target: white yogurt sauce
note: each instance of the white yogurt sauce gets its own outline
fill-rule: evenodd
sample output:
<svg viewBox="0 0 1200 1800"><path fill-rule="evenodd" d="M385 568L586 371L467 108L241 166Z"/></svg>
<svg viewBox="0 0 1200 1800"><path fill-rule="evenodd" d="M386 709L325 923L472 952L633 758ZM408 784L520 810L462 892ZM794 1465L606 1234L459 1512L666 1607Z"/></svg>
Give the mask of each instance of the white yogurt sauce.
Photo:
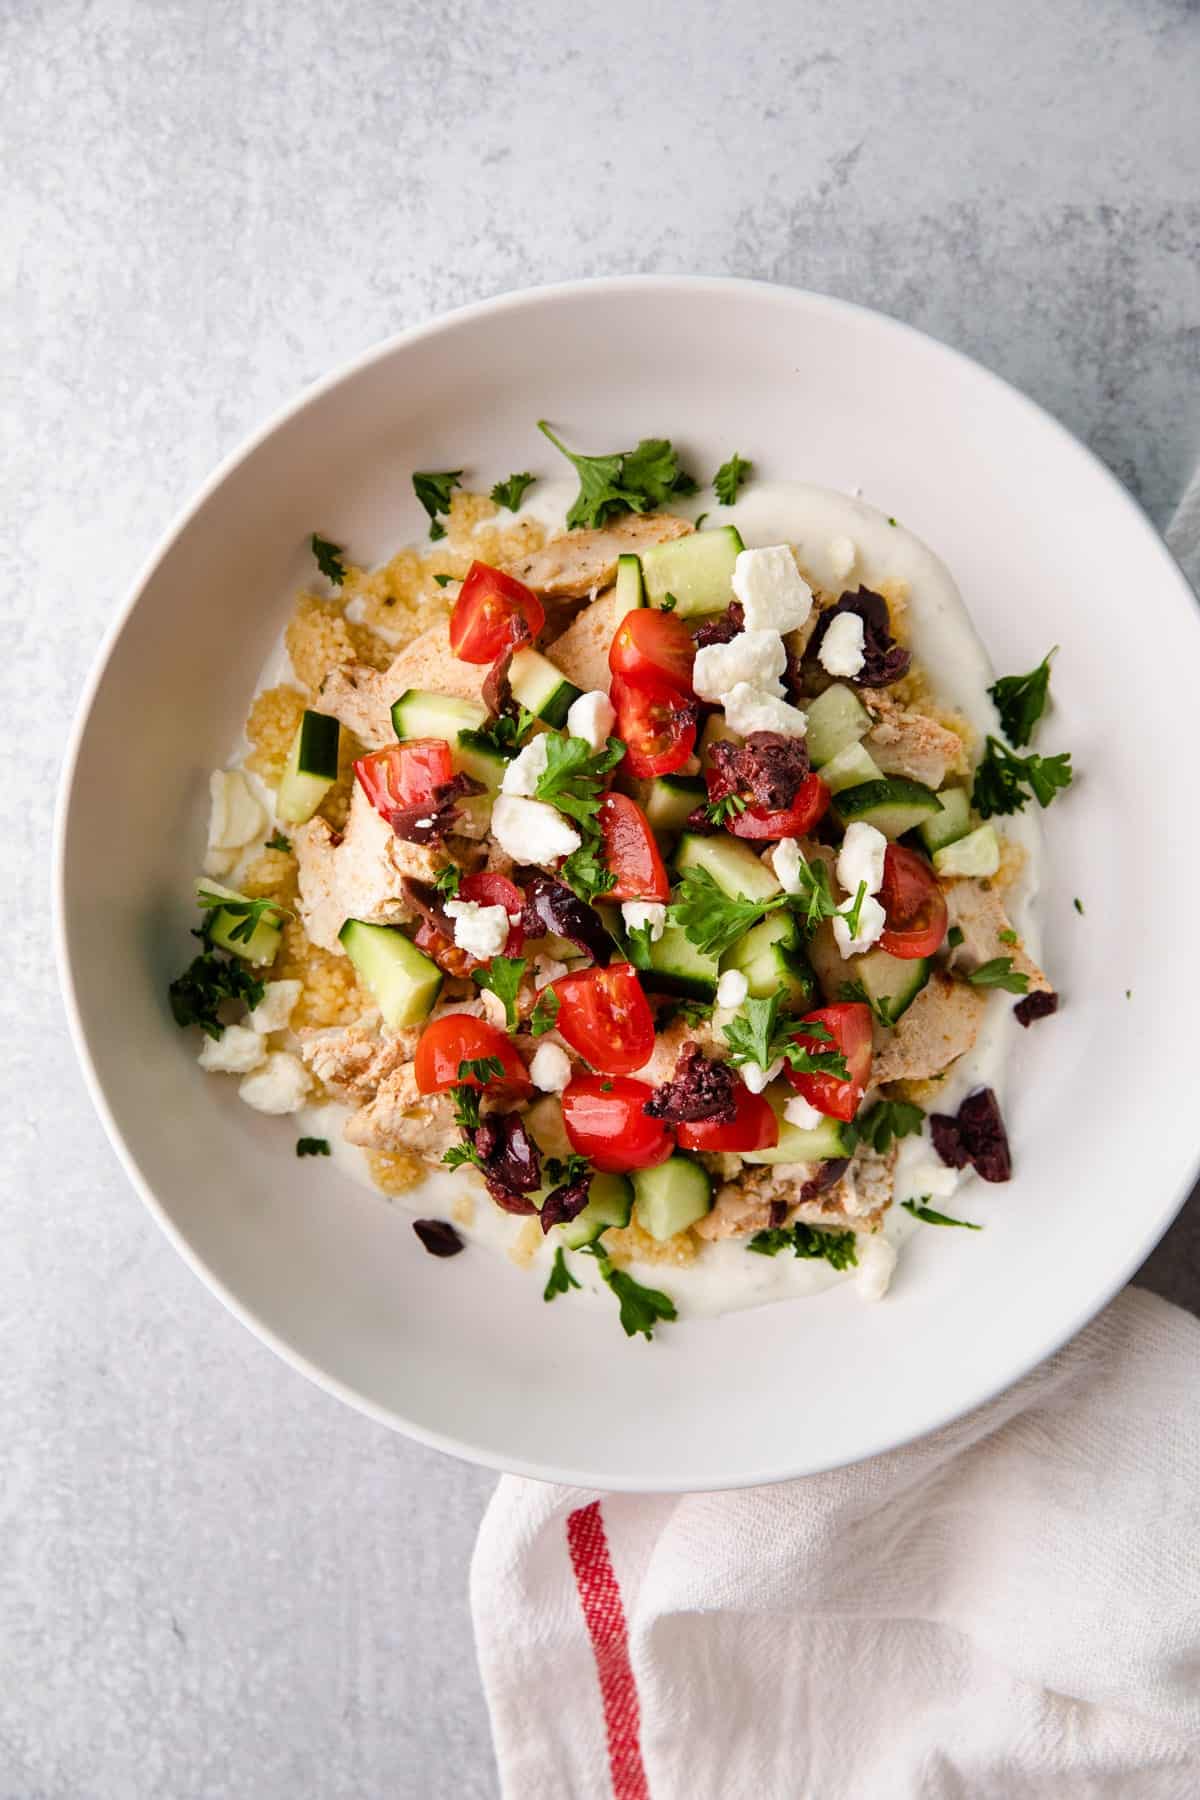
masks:
<svg viewBox="0 0 1200 1800"><path fill-rule="evenodd" d="M940 702L963 713L980 737L1000 730L987 690L995 674L949 571L923 543L860 499L800 483L755 482L734 508L711 508L708 521L735 522L748 548L790 541L812 585L835 593L899 580L908 583L912 647ZM682 1317L703 1316L820 1292L847 1279L823 1261L803 1261L787 1253L771 1258L747 1252L744 1239L708 1244L690 1266L632 1263L637 1279L669 1293ZM414 1216L449 1217L453 1201L467 1188L475 1200L471 1224L455 1223L463 1238L507 1254L527 1223L494 1207L475 1174L434 1172L399 1203ZM940 1089L937 1109L952 1113L971 1089L990 1084L1003 1101L1005 1071L1017 1025L1012 1013L1012 995L992 992L976 1044L951 1070ZM1006 902L1013 923L1035 961L1040 947L1035 913L1041 867L1042 835L1037 818L1021 813L1003 821L1002 832L1025 851L1024 867ZM298 1132L328 1138L337 1166L377 1194L364 1153L344 1141L342 1129L351 1109L333 1104L305 1109L295 1119ZM885 1218L884 1235L897 1244L919 1225L899 1206L903 1199L921 1197L920 1166L938 1160L926 1135L900 1144L894 1202ZM520 511L557 529L575 492L571 482L540 482ZM611 1303L591 1257L573 1256L572 1271L586 1289ZM282 639L261 673L259 688L291 679ZM542 1242L530 1264L530 1279L544 1280L554 1256L554 1243ZM858 552L851 574L838 578L838 539L851 539ZM955 1204L934 1200L937 1209L955 1211ZM695 516L703 509L700 498L688 509Z"/></svg>

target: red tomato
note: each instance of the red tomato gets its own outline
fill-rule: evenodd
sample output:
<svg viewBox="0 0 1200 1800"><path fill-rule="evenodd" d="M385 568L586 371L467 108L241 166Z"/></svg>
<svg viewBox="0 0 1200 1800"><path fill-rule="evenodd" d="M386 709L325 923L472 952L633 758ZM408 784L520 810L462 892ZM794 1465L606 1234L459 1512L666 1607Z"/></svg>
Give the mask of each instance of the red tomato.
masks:
<svg viewBox="0 0 1200 1800"><path fill-rule="evenodd" d="M432 801L436 788L452 779L454 772L450 746L444 739L427 738L407 740L360 758L354 764L356 778L374 807L384 817L402 807Z"/></svg>
<svg viewBox="0 0 1200 1800"><path fill-rule="evenodd" d="M832 792L817 774L809 774L800 785L790 808L773 812L767 812L751 807L739 814L731 815L726 821L726 829L734 835L745 839L775 839L805 836L811 831L827 810Z"/></svg>
<svg viewBox="0 0 1200 1800"><path fill-rule="evenodd" d="M815 1052L840 1052L845 1059L849 1073L848 1081L829 1074L797 1072L785 1063L785 1072L792 1087L822 1114L847 1121L854 1117L870 1077L872 1062L872 1021L870 1008L863 1003L851 1002L832 1005L804 1014L792 1035L794 1042ZM829 1037L814 1037L805 1033L804 1025L816 1022L825 1027Z"/></svg>
<svg viewBox="0 0 1200 1800"><path fill-rule="evenodd" d="M468 975L473 967L480 966L479 962L427 920L422 920L414 935L414 941L417 947L447 973L460 978Z"/></svg>
<svg viewBox="0 0 1200 1800"><path fill-rule="evenodd" d="M529 1094L533 1089L525 1065L505 1034L482 1020L466 1014L450 1014L426 1024L416 1048L414 1072L419 1092L426 1094L438 1093L460 1084L459 1067L462 1062L490 1057L499 1060L504 1070L503 1077L492 1077L486 1085L491 1095L519 1098ZM471 1074L463 1084L478 1087L482 1084Z"/></svg>
<svg viewBox="0 0 1200 1800"><path fill-rule="evenodd" d="M508 958L521 956L524 943L524 932L521 921L525 899L520 888L507 878L497 873L484 871L464 876L460 882L457 897L484 906L501 905L509 916L510 929L502 954Z"/></svg>
<svg viewBox="0 0 1200 1800"><path fill-rule="evenodd" d="M555 1026L570 1047L594 1066L607 1073L626 1075L643 1066L653 1052L655 1037L653 1016L634 969L627 963L614 963L606 968L598 967L561 977L551 984L560 1004Z"/></svg>
<svg viewBox="0 0 1200 1800"><path fill-rule="evenodd" d="M696 649L691 633L683 621L673 614L647 608L639 608L630 612L618 627L609 650L609 667L615 677L636 682L645 679L663 681L687 696L692 696L692 672Z"/></svg>
<svg viewBox="0 0 1200 1800"><path fill-rule="evenodd" d="M610 792L601 802L598 816L603 840L603 860L615 877L615 884L602 898L616 902L638 899L666 903L670 892L668 877L650 826L642 809L628 796Z"/></svg>
<svg viewBox="0 0 1200 1800"><path fill-rule="evenodd" d="M616 734L626 745L625 764L629 773L638 778L647 779L677 771L692 753L696 736L696 708L675 688L661 678L641 677L636 683L614 676L610 696L617 713Z"/></svg>
<svg viewBox="0 0 1200 1800"><path fill-rule="evenodd" d="M778 1120L772 1108L763 1096L752 1093L741 1081L735 1083L736 1114L733 1120L727 1122L705 1121L682 1123L676 1126L677 1142L682 1149L710 1152L744 1152L774 1147L778 1142Z"/></svg>
<svg viewBox="0 0 1200 1800"><path fill-rule="evenodd" d="M562 1094L564 1128L574 1151L587 1157L599 1171L622 1172L653 1167L669 1158L675 1145L672 1132L662 1121L646 1116L643 1107L654 1091L647 1083L620 1077L606 1078L594 1075L573 1077Z"/></svg>
<svg viewBox="0 0 1200 1800"><path fill-rule="evenodd" d="M883 880L878 896L886 914L887 924L879 939L881 948L898 958L912 959L930 956L939 948L946 934L948 918L947 903L929 863L918 852L890 843L885 854Z"/></svg>
<svg viewBox="0 0 1200 1800"><path fill-rule="evenodd" d="M456 657L475 664L492 663L507 650L536 637L546 621L543 606L533 590L496 567L474 560L454 602L449 628L450 645Z"/></svg>

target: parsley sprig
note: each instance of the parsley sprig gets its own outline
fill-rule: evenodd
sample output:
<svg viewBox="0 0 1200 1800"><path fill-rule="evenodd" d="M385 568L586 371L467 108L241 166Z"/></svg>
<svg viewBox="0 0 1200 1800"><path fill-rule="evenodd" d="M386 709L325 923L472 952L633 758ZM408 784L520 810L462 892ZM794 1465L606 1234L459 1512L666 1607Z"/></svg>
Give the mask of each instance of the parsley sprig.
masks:
<svg viewBox="0 0 1200 1800"><path fill-rule="evenodd" d="M570 1288L580 1289L581 1283L571 1274L566 1265L562 1246L556 1249L553 1264L543 1292L544 1301L549 1302L561 1294L566 1294Z"/></svg>
<svg viewBox="0 0 1200 1800"><path fill-rule="evenodd" d="M795 1043L793 1035L800 1028L805 1037L817 1041L833 1042L828 1029L818 1021L799 1022L793 1018L780 1018L780 1008L786 997L786 989L781 986L772 996L765 998L748 997L736 1016L721 1028L730 1052L728 1060L735 1065L754 1063L765 1070L778 1059L784 1060L797 1072L830 1075L841 1080L849 1080L849 1071L844 1056L836 1051L814 1051L806 1044Z"/></svg>
<svg viewBox="0 0 1200 1800"><path fill-rule="evenodd" d="M311 536L310 543L311 550L320 572L335 585L340 587L345 580L344 552L341 547L314 532Z"/></svg>
<svg viewBox="0 0 1200 1800"><path fill-rule="evenodd" d="M841 1271L858 1264L854 1231L837 1232L819 1229L798 1221L789 1228L769 1228L754 1235L747 1246L748 1251L763 1255L774 1256L789 1248L796 1257L804 1259L825 1259L836 1270Z"/></svg>
<svg viewBox="0 0 1200 1800"><path fill-rule="evenodd" d="M751 476L754 464L734 453L718 470L712 484L717 498L722 505L731 506L736 502L740 485Z"/></svg>
<svg viewBox="0 0 1200 1800"><path fill-rule="evenodd" d="M915 1218L930 1225L957 1227L977 1231L984 1229L981 1225L949 1216L930 1208L923 1203L928 1197L923 1195L920 1202L910 1199L900 1202L903 1208Z"/></svg>
<svg viewBox="0 0 1200 1800"><path fill-rule="evenodd" d="M468 1084L468 1078L473 1074L485 1084L492 1073L503 1074L503 1066L497 1058L470 1059L459 1064L459 1084L450 1090L456 1123L463 1137L463 1142L446 1150L442 1160L447 1167L454 1169L466 1164L482 1165L482 1159L474 1146L473 1135L480 1123L480 1089Z"/></svg>
<svg viewBox="0 0 1200 1800"><path fill-rule="evenodd" d="M618 1299L620 1323L627 1336L642 1335L648 1340L652 1340L656 1324L662 1321L674 1321L678 1315L673 1301L662 1291L643 1286L625 1271L615 1267L601 1244L588 1245L585 1252L596 1257L602 1278Z"/></svg>
<svg viewBox="0 0 1200 1800"><path fill-rule="evenodd" d="M331 1156L331 1146L328 1140L324 1138L300 1136L296 1144L296 1157L303 1158L313 1156Z"/></svg>
<svg viewBox="0 0 1200 1800"><path fill-rule="evenodd" d="M250 942L260 923L279 924L293 917L292 913L272 897L249 898L219 894L201 887L197 892L197 903L210 914L222 910L238 922L229 931L230 942Z"/></svg>
<svg viewBox="0 0 1200 1800"><path fill-rule="evenodd" d="M186 970L169 986L168 995L173 1018L181 1028L198 1024L210 1038L220 1040L225 1028L217 1013L223 1000L240 1000L251 1010L262 1000L265 984L252 974L246 964L239 959L222 957L210 950L194 958Z"/></svg>
<svg viewBox="0 0 1200 1800"><path fill-rule="evenodd" d="M544 1173L546 1181L554 1185L572 1184L591 1174L591 1165L587 1158L571 1151L565 1159L550 1155L544 1161Z"/></svg>
<svg viewBox="0 0 1200 1800"><path fill-rule="evenodd" d="M721 798L707 803L703 810L708 821L718 827L724 826L730 818L740 815L747 809L749 802L742 796L736 793L729 793Z"/></svg>
<svg viewBox="0 0 1200 1800"><path fill-rule="evenodd" d="M458 733L459 746L509 757L525 743L535 723L534 714L521 706L516 714L502 714L488 724L479 728L466 728Z"/></svg>
<svg viewBox="0 0 1200 1800"><path fill-rule="evenodd" d="M529 1019L529 1027L532 1035L539 1036L554 1028L559 1010L559 999L552 987L548 985L539 992L538 997Z"/></svg>
<svg viewBox="0 0 1200 1800"><path fill-rule="evenodd" d="M861 980L852 980L841 983L839 989L839 997L842 1001L863 1003L867 1005L880 1024L889 1029L893 1028L896 1023L887 1000L869 995Z"/></svg>
<svg viewBox="0 0 1200 1800"><path fill-rule="evenodd" d="M705 868L694 865L686 870L668 909L668 922L682 930L690 942L706 954L718 957L734 943L761 917L786 905L789 897L782 893L769 899L750 899L743 895L729 897Z"/></svg>
<svg viewBox="0 0 1200 1800"><path fill-rule="evenodd" d="M996 705L1005 735L1013 746L1020 747L1030 742L1035 726L1043 714L1048 696L1051 661L1059 646L1054 646L1039 665L1028 674L1000 678L988 691Z"/></svg>
<svg viewBox="0 0 1200 1800"><path fill-rule="evenodd" d="M463 470L434 472L413 472L412 483L417 499L430 517L429 538L435 541L446 536L445 527L441 524L439 515L450 513L452 490L459 485Z"/></svg>
<svg viewBox="0 0 1200 1800"><path fill-rule="evenodd" d="M860 1142L868 1144L880 1155L885 1155L893 1142L906 1136L919 1134L923 1127L925 1115L920 1107L902 1100L882 1099L857 1118L855 1124Z"/></svg>
<svg viewBox="0 0 1200 1800"><path fill-rule="evenodd" d="M627 512L644 513L666 504L669 499L694 493L698 484L682 470L672 444L666 439L642 439L634 450L591 457L570 451L543 420L537 427L574 466L580 478L580 489L566 517L567 528L602 526L608 519Z"/></svg>
<svg viewBox="0 0 1200 1800"><path fill-rule="evenodd" d="M461 870L457 864L449 863L438 871L433 880L433 886L441 893L451 898L457 895L461 881Z"/></svg>
<svg viewBox="0 0 1200 1800"><path fill-rule="evenodd" d="M519 509L525 492L537 480L532 473L527 471L512 474L503 481L498 482L491 488L490 498L499 506L514 512Z"/></svg>
<svg viewBox="0 0 1200 1800"><path fill-rule="evenodd" d="M1029 976L1023 972L1014 969L1012 957L1000 956L983 963L967 975L967 981L974 986L986 988L1001 988L1010 993L1025 994L1029 986Z"/></svg>
<svg viewBox="0 0 1200 1800"><path fill-rule="evenodd" d="M495 994L503 1002L508 1032L516 1031L518 1021L516 1000L521 980L527 966L526 959L519 957L511 958L497 954L486 964L472 971L472 978L480 987Z"/></svg>
<svg viewBox="0 0 1200 1800"><path fill-rule="evenodd" d="M535 798L551 803L579 825L582 843L565 861L559 873L579 897L589 903L615 885L615 877L604 862L598 814L604 795L604 777L624 757L624 746L618 739L609 737L605 749L594 754L586 738L546 734L547 763L537 782Z"/></svg>
<svg viewBox="0 0 1200 1800"><path fill-rule="evenodd" d="M1070 752L1043 758L1035 753L1021 757L990 734L986 739L985 752L976 771L972 797L974 807L984 819L1023 811L1032 796L1042 808L1048 807L1058 791L1069 786L1073 778Z"/></svg>

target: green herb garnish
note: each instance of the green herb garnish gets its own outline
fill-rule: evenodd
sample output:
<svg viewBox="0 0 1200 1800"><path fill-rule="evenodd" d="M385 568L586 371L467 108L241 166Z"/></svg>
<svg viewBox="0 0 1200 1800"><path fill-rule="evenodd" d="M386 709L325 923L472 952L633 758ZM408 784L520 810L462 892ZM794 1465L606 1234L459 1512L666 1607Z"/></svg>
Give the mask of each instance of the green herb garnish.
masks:
<svg viewBox="0 0 1200 1800"><path fill-rule="evenodd" d="M736 793L729 793L721 798L707 803L704 807L704 813L709 822L718 827L725 826L730 818L738 816L747 809L749 802L742 796Z"/></svg>
<svg viewBox="0 0 1200 1800"><path fill-rule="evenodd" d="M733 506L737 499L740 485L751 476L754 464L735 453L718 470L713 482L713 487L718 501L724 506Z"/></svg>
<svg viewBox="0 0 1200 1800"><path fill-rule="evenodd" d="M665 612L672 612L678 607L678 601L676 596L668 591L659 603L659 610Z"/></svg>
<svg viewBox="0 0 1200 1800"><path fill-rule="evenodd" d="M825 1259L838 1271L857 1265L855 1233L851 1231L829 1231L815 1228L798 1221L789 1228L770 1228L754 1235L747 1246L748 1251L763 1255L774 1256L789 1248L799 1259Z"/></svg>
<svg viewBox="0 0 1200 1800"><path fill-rule="evenodd" d="M535 481L535 476L528 471L511 474L506 480L497 483L491 488L490 497L497 505L514 512L519 509L524 493Z"/></svg>
<svg viewBox="0 0 1200 1800"><path fill-rule="evenodd" d="M339 546L313 532L310 541L310 546L320 572L336 586L342 586L345 576L345 570L343 560L344 550Z"/></svg>
<svg viewBox="0 0 1200 1800"><path fill-rule="evenodd" d="M545 1159L544 1168L547 1181L553 1185L572 1184L591 1174L591 1165L586 1157L571 1152L565 1160L551 1155Z"/></svg>
<svg viewBox="0 0 1200 1800"><path fill-rule="evenodd" d="M953 949L961 946L964 941L964 935L960 927L956 925L952 925L947 932L947 937L946 941L949 948Z"/></svg>
<svg viewBox="0 0 1200 1800"><path fill-rule="evenodd" d="M566 1294L570 1288L580 1289L581 1284L568 1270L565 1261L563 1248L561 1246L556 1249L552 1268L543 1292L544 1301L549 1302L561 1294Z"/></svg>
<svg viewBox="0 0 1200 1800"><path fill-rule="evenodd" d="M432 884L439 892L448 897L452 898L458 894L461 880L461 871L457 864L449 863L439 870L435 877Z"/></svg>
<svg viewBox="0 0 1200 1800"><path fill-rule="evenodd" d="M894 1028L896 1022L892 1015L888 1002L884 999L870 996L861 981L853 980L841 983L839 990L839 997L842 1001L857 1002L867 1005L880 1024L889 1029Z"/></svg>
<svg viewBox="0 0 1200 1800"><path fill-rule="evenodd" d="M327 1139L312 1137L301 1137L297 1140L296 1149L296 1157L323 1156L331 1156L331 1147Z"/></svg>
<svg viewBox="0 0 1200 1800"><path fill-rule="evenodd" d="M625 747L618 739L610 737L604 750L594 754L587 739L548 733L545 739L547 750L546 767L538 779L535 797L550 803L579 823L591 826L603 798L603 778L624 756Z"/></svg>
<svg viewBox="0 0 1200 1800"><path fill-rule="evenodd" d="M1044 758L1034 753L1022 758L994 737L988 736L984 755L976 771L973 788L973 804L984 819L1023 811L1032 796L1044 808L1050 805L1057 791L1070 785L1073 777L1070 752Z"/></svg>
<svg viewBox="0 0 1200 1800"><path fill-rule="evenodd" d="M239 922L230 929L229 937L232 942L250 942L259 924L265 920L269 924L278 924L293 917L292 913L268 896L252 899L238 896L230 897L202 888L197 892L197 903L209 913L223 911Z"/></svg>
<svg viewBox="0 0 1200 1800"><path fill-rule="evenodd" d="M1029 978L1027 974L1014 969L1011 957L997 957L982 964L967 974L966 980L974 986L988 988L1000 988L1011 993L1023 994L1028 990Z"/></svg>
<svg viewBox="0 0 1200 1800"><path fill-rule="evenodd" d="M855 1123L860 1141L871 1145L879 1155L886 1154L893 1140L921 1133L925 1116L920 1107L906 1101L884 1099L875 1103L868 1111L857 1118Z"/></svg>
<svg viewBox="0 0 1200 1800"><path fill-rule="evenodd" d="M461 747L472 748L486 753L510 756L525 743L536 722L533 713L521 706L516 714L501 714L485 726L477 728L465 728L458 733L458 742Z"/></svg>
<svg viewBox="0 0 1200 1800"><path fill-rule="evenodd" d="M468 1085L472 1079L484 1088L491 1079L503 1077L505 1072L503 1063L498 1057L486 1056L482 1058L461 1060L458 1067L458 1082L464 1085L464 1099L466 1094L475 1095L476 1090ZM474 1117L471 1122L473 1126L479 1124L478 1099L474 1098L468 1104L474 1108Z"/></svg>
<svg viewBox="0 0 1200 1800"><path fill-rule="evenodd" d="M559 999L552 986L547 985L539 992L537 1000L529 1019L529 1028L533 1036L539 1036L554 1028L559 1010Z"/></svg>
<svg viewBox="0 0 1200 1800"><path fill-rule="evenodd" d="M290 840L277 829L266 842L264 848L290 854L292 847Z"/></svg>
<svg viewBox="0 0 1200 1800"><path fill-rule="evenodd" d="M181 976L170 984L168 992L172 1015L180 1028L198 1024L210 1038L220 1040L225 1028L218 1016L218 1007L223 1000L241 1000L251 1010L262 1000L265 984L252 974L246 964L235 958L226 959L209 950L195 958Z"/></svg>
<svg viewBox="0 0 1200 1800"><path fill-rule="evenodd" d="M516 999L521 979L526 967L526 961L523 957L510 958L500 954L491 958L487 964L472 971L472 979L482 988L494 993L504 1004L506 1025L509 1032L514 1032L517 1027Z"/></svg>
<svg viewBox="0 0 1200 1800"><path fill-rule="evenodd" d="M838 1051L816 1052L793 1041L793 1033L800 1029L805 1036L818 1041L833 1041L828 1029L818 1021L800 1022L793 1018L780 1018L780 1009L787 991L782 986L768 998L747 997L735 1017L721 1028L730 1050L729 1061L735 1065L754 1063L765 1070L778 1059L784 1059L798 1072L830 1075L840 1080L849 1080L849 1072L845 1059Z"/></svg>
<svg viewBox="0 0 1200 1800"><path fill-rule="evenodd" d="M1084 916L1084 907L1082 901L1076 896L1073 901L1074 908L1080 916Z"/></svg>
<svg viewBox="0 0 1200 1800"><path fill-rule="evenodd" d="M439 573L433 577L436 584L442 589L453 581L461 579L451 574Z"/></svg>
<svg viewBox="0 0 1200 1800"><path fill-rule="evenodd" d="M635 450L590 457L569 451L544 421L538 421L538 428L574 466L580 478L580 489L565 519L569 529L602 525L609 519L626 512L643 513L664 505L669 499L695 493L697 483L681 469L676 453L667 439L642 439Z"/></svg>
<svg viewBox="0 0 1200 1800"><path fill-rule="evenodd" d="M997 935L998 941L1010 945L1016 945L1018 942L1018 934L1012 928L999 931Z"/></svg>
<svg viewBox="0 0 1200 1800"><path fill-rule="evenodd" d="M417 498L431 520L429 538L435 541L445 536L445 529L438 516L450 512L452 490L459 485L463 470L456 471L436 472L415 472L412 477L412 485Z"/></svg>
<svg viewBox="0 0 1200 1800"><path fill-rule="evenodd" d="M577 896L589 904L612 888L616 878L603 859L600 834L585 833L585 841L564 860L559 870L559 876Z"/></svg>
<svg viewBox="0 0 1200 1800"><path fill-rule="evenodd" d="M1056 645L1035 669L1025 675L1000 678L988 691L996 705L1005 735L1013 746L1020 747L1029 743L1036 725L1043 713L1048 695L1051 660L1058 650Z"/></svg>
<svg viewBox="0 0 1200 1800"><path fill-rule="evenodd" d="M673 1301L664 1292L642 1286L629 1274L613 1265L602 1245L598 1243L587 1247L586 1253L593 1255L598 1262L602 1278L617 1297L620 1304L620 1322L627 1336L641 1334L649 1340L653 1337L655 1325L661 1321L674 1321L678 1315Z"/></svg>
<svg viewBox="0 0 1200 1800"><path fill-rule="evenodd" d="M750 899L743 895L732 898L725 894L708 871L701 867L691 867L685 873L675 892L667 913L668 923L682 929L690 942L707 954L719 957L762 916L787 904L789 896L782 894L766 900Z"/></svg>
<svg viewBox="0 0 1200 1800"><path fill-rule="evenodd" d="M923 1202L929 1196L922 1196L922 1203L910 1199L902 1202L901 1206L915 1218L932 1225L956 1227L977 1231L984 1229L981 1225L952 1217L927 1207Z"/></svg>

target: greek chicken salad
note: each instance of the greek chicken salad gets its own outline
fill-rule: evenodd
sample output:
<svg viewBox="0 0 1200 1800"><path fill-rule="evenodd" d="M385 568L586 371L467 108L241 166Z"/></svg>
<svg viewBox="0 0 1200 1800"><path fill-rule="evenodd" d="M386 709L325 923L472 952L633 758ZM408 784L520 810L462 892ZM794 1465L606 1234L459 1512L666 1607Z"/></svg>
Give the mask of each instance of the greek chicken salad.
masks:
<svg viewBox="0 0 1200 1800"><path fill-rule="evenodd" d="M169 990L175 1021L200 1030L199 1061L262 1113L291 1116L295 1155L330 1158L407 1206L424 1249L444 1259L479 1241L530 1270L547 1302L583 1289L605 1297L630 1336L682 1317L811 1292L851 1277L867 1299L885 1294L904 1235L927 1225L984 1228L949 1202L965 1177L1010 1179L1003 1073L1015 1037L1059 1004L1036 958L1041 813L1073 779L1069 755L1032 749L1048 702L1053 651L1027 674L995 678L948 571L903 525L856 498L797 483L758 480L752 462L734 455L702 493L667 439L601 457L579 454L541 427L575 472L567 483L524 471L472 493L461 470L414 474L430 537L373 569L314 533L315 570L257 689L237 756L211 776L208 846L197 888L199 951Z"/></svg>

